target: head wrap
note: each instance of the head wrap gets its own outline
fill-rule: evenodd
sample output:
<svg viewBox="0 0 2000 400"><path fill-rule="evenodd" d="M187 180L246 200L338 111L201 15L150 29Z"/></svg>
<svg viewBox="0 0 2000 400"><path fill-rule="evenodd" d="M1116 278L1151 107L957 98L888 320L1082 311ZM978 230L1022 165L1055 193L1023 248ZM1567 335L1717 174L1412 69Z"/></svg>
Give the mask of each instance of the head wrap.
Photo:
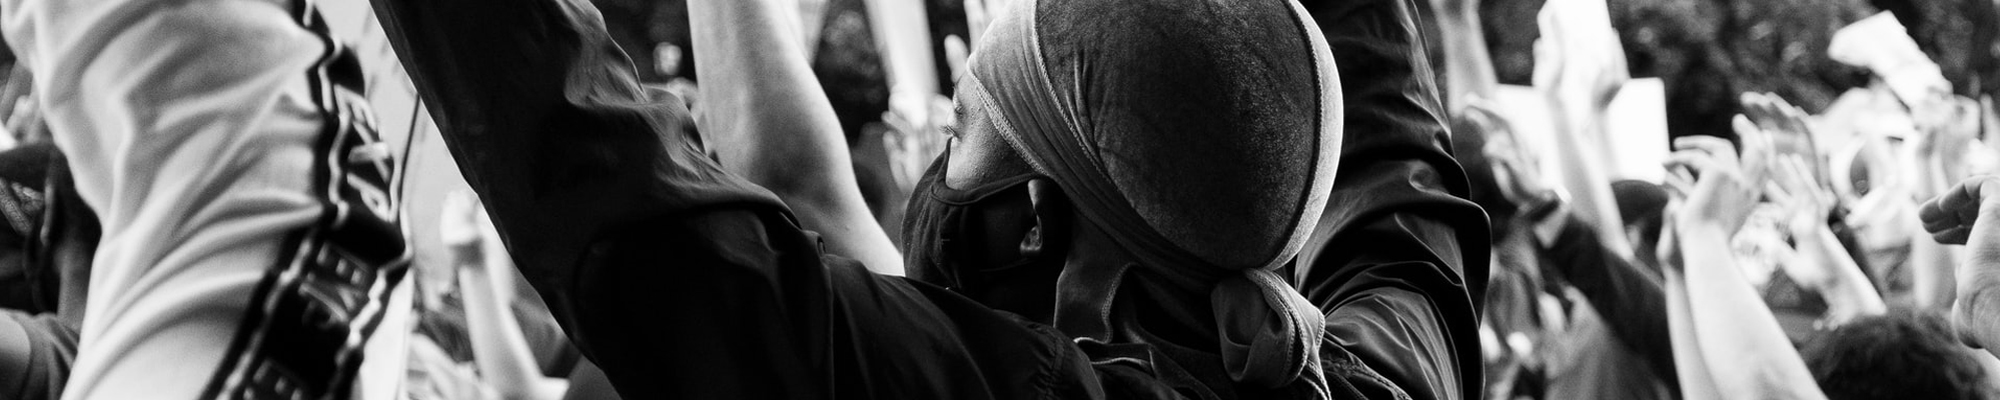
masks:
<svg viewBox="0 0 2000 400"><path fill-rule="evenodd" d="M1209 291L1224 366L1234 381L1274 387L1292 382L1316 363L1323 326L1321 314L1275 271L1292 261L1315 228L1330 192L1340 147L1341 112L1339 83L1329 48L1308 14L1296 1L1169 0L1155 1L1085 0L1017 0L994 22L978 45L961 88L960 103L994 112L997 131L1039 171L1058 183L1084 221L1104 231L1143 268L1178 286ZM1058 328L1073 336L1109 339L1109 308L1125 266L1066 269L1059 285Z"/></svg>

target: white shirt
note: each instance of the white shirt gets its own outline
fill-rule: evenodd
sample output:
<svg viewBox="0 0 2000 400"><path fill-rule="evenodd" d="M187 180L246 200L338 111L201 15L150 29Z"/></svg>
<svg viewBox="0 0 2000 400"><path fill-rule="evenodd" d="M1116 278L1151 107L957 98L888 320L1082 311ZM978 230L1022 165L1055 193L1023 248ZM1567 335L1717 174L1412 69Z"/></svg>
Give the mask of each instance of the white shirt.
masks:
<svg viewBox="0 0 2000 400"><path fill-rule="evenodd" d="M270 0L0 0L0 28L17 55L36 74L34 96L43 106L56 143L68 154L80 194L102 220L104 235L93 268L79 351L64 399L185 399L197 397L212 378L244 315L254 286L277 261L285 234L314 222L322 207L307 191L314 157L311 145L321 129L321 118L311 100L306 71L324 52L322 42L292 19L289 2Z"/></svg>

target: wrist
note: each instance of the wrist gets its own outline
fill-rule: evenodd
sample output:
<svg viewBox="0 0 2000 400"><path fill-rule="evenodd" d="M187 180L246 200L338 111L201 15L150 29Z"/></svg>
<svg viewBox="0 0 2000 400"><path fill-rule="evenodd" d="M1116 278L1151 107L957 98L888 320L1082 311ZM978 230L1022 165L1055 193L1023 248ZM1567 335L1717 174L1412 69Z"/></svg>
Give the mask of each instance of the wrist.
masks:
<svg viewBox="0 0 2000 400"><path fill-rule="evenodd" d="M1986 348L1996 344L1996 334L2000 334L2000 330L1995 327L1991 317L1996 311L1996 300L2000 300L1992 290L1980 288L1969 288L1961 287L1952 312L1952 319L1963 343L1975 348Z"/></svg>

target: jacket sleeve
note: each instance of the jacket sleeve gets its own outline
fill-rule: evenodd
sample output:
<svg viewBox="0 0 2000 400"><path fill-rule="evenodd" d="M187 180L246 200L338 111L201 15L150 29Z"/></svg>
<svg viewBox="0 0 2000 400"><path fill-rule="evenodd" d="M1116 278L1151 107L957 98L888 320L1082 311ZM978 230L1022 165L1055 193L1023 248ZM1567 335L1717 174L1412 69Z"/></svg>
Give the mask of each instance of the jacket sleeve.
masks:
<svg viewBox="0 0 2000 400"><path fill-rule="evenodd" d="M767 191L728 174L703 152L681 101L640 88L628 58L610 41L594 8L580 0L376 0L373 7L459 167L484 203L512 257L582 354L596 363L624 398L810 399L819 398L1105 398L1106 386L1080 349L1053 329L992 310L947 290L901 278L873 274L854 261L824 254L817 236L800 228L788 209Z"/></svg>
<svg viewBox="0 0 2000 400"><path fill-rule="evenodd" d="M1606 248L1598 238L1595 229L1572 215L1564 215L1564 225L1551 242L1542 244L1544 263L1553 273L1577 289L1604 319L1615 337L1643 357L1655 373L1665 374L1661 380L1678 392L1678 380L1670 376L1676 372L1669 334L1663 282L1656 271L1649 271L1643 266Z"/></svg>
<svg viewBox="0 0 2000 400"><path fill-rule="evenodd" d="M1314 238L1300 258L1297 276L1305 294L1327 313L1328 329L1333 341L1373 371L1416 399L1476 398L1482 388L1475 299L1482 298L1489 257L1487 219L1481 209L1469 200L1467 178L1454 158L1420 23L1425 23L1409 0L1308 0L1304 2L1332 46L1345 94L1346 121L1343 152L1331 199Z"/></svg>

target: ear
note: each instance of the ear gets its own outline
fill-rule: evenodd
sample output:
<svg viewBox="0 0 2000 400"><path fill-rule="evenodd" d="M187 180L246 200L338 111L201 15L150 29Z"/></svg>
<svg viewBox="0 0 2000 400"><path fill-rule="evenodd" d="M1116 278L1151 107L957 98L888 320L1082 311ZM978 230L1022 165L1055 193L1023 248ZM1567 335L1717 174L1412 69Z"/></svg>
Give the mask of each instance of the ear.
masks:
<svg viewBox="0 0 2000 400"><path fill-rule="evenodd" d="M1068 200L1059 187L1052 181L1046 178L1036 178L1028 182L1028 192L1035 218L1034 225L1027 233L1020 244L1019 251L1025 259L1037 259L1047 256L1062 257L1071 235L1071 228L1070 220L1072 213Z"/></svg>

